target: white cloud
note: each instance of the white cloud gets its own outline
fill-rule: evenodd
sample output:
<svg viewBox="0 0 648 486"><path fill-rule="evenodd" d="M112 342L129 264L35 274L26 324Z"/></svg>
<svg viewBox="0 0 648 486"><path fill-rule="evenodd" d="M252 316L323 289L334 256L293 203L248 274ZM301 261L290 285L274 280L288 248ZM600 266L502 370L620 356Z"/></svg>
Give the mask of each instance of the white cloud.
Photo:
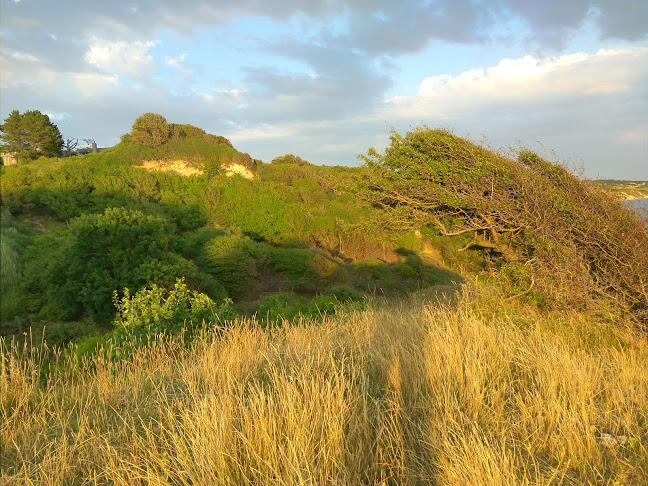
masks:
<svg viewBox="0 0 648 486"><path fill-rule="evenodd" d="M167 56L164 57L164 60L165 64L171 67L182 70L184 69L184 62L186 58L186 53L183 53L182 55L176 58L171 58Z"/></svg>
<svg viewBox="0 0 648 486"><path fill-rule="evenodd" d="M503 59L498 65L485 69L475 69L464 72L457 76L438 76L426 78L420 85L418 95L425 98L461 91L464 96L474 94L491 97L506 98L521 96L537 97L549 94L605 94L629 89L628 78L633 76L637 72L636 65L647 60L648 48L639 49L618 49L600 50L595 54L590 55L581 53L545 59L538 59L532 56L526 56L520 59Z"/></svg>
<svg viewBox="0 0 648 486"><path fill-rule="evenodd" d="M265 125L258 128L242 128L233 132L227 136L229 139L234 141L255 140L271 139L289 137L295 135L295 131L287 127Z"/></svg>
<svg viewBox="0 0 648 486"><path fill-rule="evenodd" d="M69 118L69 114L64 112L46 112L48 113L44 113L49 117L50 120L55 121L65 120L65 119Z"/></svg>
<svg viewBox="0 0 648 486"><path fill-rule="evenodd" d="M25 53L16 51L11 54L11 57L19 61L32 62L36 62L40 61L40 59L28 53Z"/></svg>
<svg viewBox="0 0 648 486"><path fill-rule="evenodd" d="M136 78L140 78L147 72L153 69L155 65L154 58L147 52L153 47L160 43L156 41L137 41L133 42L117 41L109 41L102 39L94 38L88 50L85 55L85 60L90 64L107 73L121 73L129 77Z"/></svg>
<svg viewBox="0 0 648 486"><path fill-rule="evenodd" d="M105 94L113 88L120 86L119 77L116 75L106 76L93 73L74 73L69 75L70 82L76 87L77 92L86 98L94 98Z"/></svg>
<svg viewBox="0 0 648 486"><path fill-rule="evenodd" d="M233 97L236 98L246 93L246 89L236 88L231 88L233 89L225 90L219 90L219 93L224 93Z"/></svg>
<svg viewBox="0 0 648 486"><path fill-rule="evenodd" d="M543 100L549 104L565 97L602 96L630 90L648 77L648 48L630 49L614 49L600 50L594 54L579 53L544 59L527 56L517 59L504 59L495 66L468 70L455 76L443 75L428 77L422 81L415 96L400 96L389 99L387 112L398 117L410 117L414 114L431 114L451 117L465 110L496 103L528 103Z"/></svg>
<svg viewBox="0 0 648 486"><path fill-rule="evenodd" d="M561 157L582 161L591 176L607 172L607 177L636 178L645 177L646 135L645 122L648 111L648 47L602 49L594 54L573 54L543 59L528 56L517 59L505 59L493 66L468 70L458 75L431 76L422 81L416 94L393 97L370 117L376 122L385 121L400 131L425 123L431 126L447 126L461 135L469 133L477 137L484 135L497 146L514 145L516 140L531 146L540 140L544 146L556 150Z"/></svg>

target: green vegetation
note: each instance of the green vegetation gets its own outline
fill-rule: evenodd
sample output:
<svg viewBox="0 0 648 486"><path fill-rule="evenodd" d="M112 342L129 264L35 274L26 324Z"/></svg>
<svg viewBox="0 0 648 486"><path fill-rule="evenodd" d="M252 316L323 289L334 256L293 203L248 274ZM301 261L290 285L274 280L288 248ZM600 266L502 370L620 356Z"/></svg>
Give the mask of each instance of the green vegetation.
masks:
<svg viewBox="0 0 648 486"><path fill-rule="evenodd" d="M646 221L594 185L524 149L514 154L500 154L444 131L421 128L402 136L395 133L385 154L371 148L361 168L318 167L291 153L264 163L236 150L228 140L192 126L172 124L160 115L148 113L138 118L119 144L100 153L64 158L39 158L2 169L0 324L0 478L4 484L479 484L635 484L646 478L646 312L648 263Z"/></svg>
<svg viewBox="0 0 648 486"><path fill-rule="evenodd" d="M446 131L421 128L402 136L393 133L391 145L383 156L372 149L365 159L369 177L366 185L361 188L368 200L384 209L385 223L402 228L433 228L445 237L471 237L461 251L476 249L489 257L500 284L508 284L514 292L530 293L537 300L551 306L600 308L617 307L629 318L644 327L648 321L648 246L645 222L592 184L578 179L562 167L548 162L529 150L519 150L516 158L493 152Z"/></svg>
<svg viewBox="0 0 648 486"><path fill-rule="evenodd" d="M648 198L648 181L635 181L613 180L596 180L592 183L597 187L611 194L618 200L627 200Z"/></svg>
<svg viewBox="0 0 648 486"><path fill-rule="evenodd" d="M63 144L62 136L57 127L50 120L48 116L36 110L31 110L21 114L17 110L13 110L0 127L1 150L3 154L8 154L20 161L35 159L39 157L51 157L60 155Z"/></svg>
<svg viewBox="0 0 648 486"><path fill-rule="evenodd" d="M520 296L539 305L557 307L579 306L605 313L619 311L643 327L646 317L646 235L640 219L591 184L523 149L514 157L493 152L447 132L422 128L403 136L395 134L384 156L371 149L361 168L317 167L290 153L265 164L235 150L227 140L193 126L168 123L163 116L150 113L140 116L120 144L101 153L62 159L42 159L2 169L3 241L3 297L3 329L16 333L27 324L86 320L89 330L113 321L115 311L112 295L128 287L132 293L156 285L168 289L181 277L190 288L218 301L230 297L238 311L250 316L266 308L267 299L275 292L295 293L294 308L340 285L362 295L394 295L420 288L462 279L449 269L467 276L480 274L498 284L504 296ZM142 168L142 163L152 159L162 164L180 161L200 171L192 177ZM243 166L252 176L231 175L232 166Z"/></svg>
<svg viewBox="0 0 648 486"><path fill-rule="evenodd" d="M110 326L115 316L113 293L121 297L127 287L132 294L153 285L170 290L177 278L184 278L187 286L218 302L231 297L237 310L249 316L267 314L269 298L276 292L293 295L276 315L298 316L299 310L320 308L322 314L333 311L335 306L310 302L331 295L330 288L347 287L353 296L396 295L422 287L462 279L425 257L423 237L375 226L380 211L355 198L348 189L362 178L362 168L317 167L290 153L265 164L235 150L227 140L193 126L168 123L163 116L149 113L138 118L120 144L97 153L65 158L40 159L2 169L3 231L7 233L3 258L7 258L2 315L3 333L16 333L29 326L60 328L65 321L71 322L69 333L56 333L74 339ZM152 169L179 162L197 169L199 175L187 176ZM249 178L233 175L229 169L241 166L253 175ZM142 166L146 161L157 161L157 166ZM361 262L366 260L374 261L369 267ZM8 234L25 234L17 239Z"/></svg>

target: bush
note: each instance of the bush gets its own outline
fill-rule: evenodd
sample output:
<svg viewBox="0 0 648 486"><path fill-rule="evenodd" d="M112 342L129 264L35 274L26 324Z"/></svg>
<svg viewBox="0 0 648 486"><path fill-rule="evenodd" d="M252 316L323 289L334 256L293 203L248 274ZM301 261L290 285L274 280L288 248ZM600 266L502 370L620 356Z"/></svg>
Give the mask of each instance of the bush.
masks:
<svg viewBox="0 0 648 486"><path fill-rule="evenodd" d="M234 319L238 317L232 309L232 300L226 299L218 305L205 294L189 290L183 279L178 279L171 290L167 291L157 285L141 290L131 297L129 289L124 289L124 295L120 299L115 291L114 299L118 314L114 322L115 328L111 337L111 344L116 347L118 353L124 353L133 348L147 343L159 333L173 338L182 335L186 343L190 342L199 331L210 328L215 324Z"/></svg>
<svg viewBox="0 0 648 486"><path fill-rule="evenodd" d="M336 306L340 304L338 300L335 296L325 295L318 295L311 300L298 296L292 292L277 292L277 293L259 300L257 304L257 317L263 325L276 325L281 324L284 320L291 322L301 316L308 318L334 313Z"/></svg>
<svg viewBox="0 0 648 486"><path fill-rule="evenodd" d="M216 278L225 288L230 295L236 296L253 288L258 274L256 261L245 249L246 238L236 235L228 235L214 238L204 246L202 253L198 259L198 263L204 271Z"/></svg>
<svg viewBox="0 0 648 486"><path fill-rule="evenodd" d="M341 302L346 302L361 301L363 298L363 294L353 289L349 286L345 284L339 284L331 287L325 290L324 295L326 296L333 297Z"/></svg>
<svg viewBox="0 0 648 486"><path fill-rule="evenodd" d="M149 112L142 115L136 119L132 127L131 133L130 142L146 147L157 147L167 142L171 136L170 127L166 119L161 115Z"/></svg>
<svg viewBox="0 0 648 486"><path fill-rule="evenodd" d="M198 272L195 264L173 253L173 228L165 221L158 217L145 215L141 212L112 207L101 214L82 216L72 221L62 245L60 260L51 263L46 278L49 296L57 303L61 318L67 319L77 317L86 312L101 320L110 318L113 314L112 291L126 287L137 289L154 283L172 285L176 278L184 276L196 276Z"/></svg>
<svg viewBox="0 0 648 486"><path fill-rule="evenodd" d="M336 262L317 253L313 253L307 262L307 267L302 279L302 288L309 291L321 291L333 283L336 279L339 268L339 266Z"/></svg>

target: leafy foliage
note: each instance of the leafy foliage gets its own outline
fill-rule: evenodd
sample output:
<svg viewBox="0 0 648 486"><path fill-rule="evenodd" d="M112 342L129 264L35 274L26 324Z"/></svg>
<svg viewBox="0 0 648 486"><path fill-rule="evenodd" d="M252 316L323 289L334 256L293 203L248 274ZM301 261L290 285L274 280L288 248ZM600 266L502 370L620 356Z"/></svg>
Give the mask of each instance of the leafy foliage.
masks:
<svg viewBox="0 0 648 486"><path fill-rule="evenodd" d="M307 318L312 318L334 313L336 308L340 303L336 297L331 295L318 295L311 300L298 296L293 292L278 292L270 296L264 298L259 301L258 306L257 317L263 325L278 325L285 321L290 322L300 317Z"/></svg>
<svg viewBox="0 0 648 486"><path fill-rule="evenodd" d="M579 179L564 168L543 159L529 150L520 149L516 159L489 150L444 130L434 130L424 127L402 136L396 133L392 134L391 145L383 156L372 148L364 159L369 184L361 189L367 199L385 211L385 223L415 230L431 226L444 236L472 235L472 239L460 251L479 249L501 269L508 269L498 275L510 277L513 287L537 291L547 303L562 305L586 305L612 301L631 318L645 325L648 290L647 238L644 224L635 214L589 183Z"/></svg>
<svg viewBox="0 0 648 486"><path fill-rule="evenodd" d="M37 158L41 156L50 157L60 155L63 144L62 136L57 126L52 123L48 116L37 110L29 110L22 114L17 110L13 110L0 127L2 144L2 152L13 155L16 159L23 161Z"/></svg>
<svg viewBox="0 0 648 486"><path fill-rule="evenodd" d="M243 248L241 236L229 235L214 238L206 244L198 262L205 271L222 283L230 295L238 295L253 287L257 271L256 260Z"/></svg>
<svg viewBox="0 0 648 486"><path fill-rule="evenodd" d="M190 342L197 333L201 330L222 322L235 319L237 315L232 308L232 300L224 299L221 304L217 304L205 294L190 290L183 279L178 279L169 291L154 284L131 295L128 288L124 289L124 295L120 298L115 291L114 298L118 313L114 322L115 328L111 337L111 343L119 352L124 353L133 347L145 344L159 334L164 334L169 337L176 337L182 335L186 342Z"/></svg>
<svg viewBox="0 0 648 486"><path fill-rule="evenodd" d="M138 129L124 137L122 143L99 153L70 158L36 160L29 164L1 168L2 206L22 219L47 222L36 239L21 243L17 298L2 300L15 303L5 319L65 320L91 318L106 323L114 313L111 303L112 292L127 287L133 291L155 284L165 289L179 277L185 277L188 286L216 300L229 296L236 299L239 308L253 314L257 299L279 291L295 291L308 300L337 286L346 286L353 292L400 292L448 278L425 262L411 266L414 257L397 252L400 247L417 254L424 247L421 238L374 224L381 211L370 207L347 190L352 181L364 178L358 168L315 166L289 154L267 165L235 150L225 138L209 134L194 126L170 124L157 114L146 114L134 124ZM151 160L166 161L180 160L202 170L202 175L188 176L145 169L140 163ZM380 258L383 276L379 279L351 261L369 258ZM239 176L228 177L221 168L241 164L254 174L252 181ZM143 128L159 129L157 138ZM138 144L138 135L148 140Z"/></svg>
<svg viewBox="0 0 648 486"><path fill-rule="evenodd" d="M305 160L300 157L293 154L287 154L282 156L277 157L270 162L273 164L292 164L300 166L309 166L313 164Z"/></svg>
<svg viewBox="0 0 648 486"><path fill-rule="evenodd" d="M156 147L161 145L168 141L171 135L171 130L166 118L161 115L149 112L142 115L135 120L131 130L130 139L133 143L147 147Z"/></svg>
<svg viewBox="0 0 648 486"><path fill-rule="evenodd" d="M152 283L172 285L178 276L196 277L198 271L193 263L173 253L173 231L163 219L153 216L146 216L141 212L112 207L101 214L81 216L71 222L69 232L60 260L52 262L48 273L49 293L61 310L61 317L70 318L85 312L102 319L110 317L113 312L111 297L114 290L126 287L138 289Z"/></svg>

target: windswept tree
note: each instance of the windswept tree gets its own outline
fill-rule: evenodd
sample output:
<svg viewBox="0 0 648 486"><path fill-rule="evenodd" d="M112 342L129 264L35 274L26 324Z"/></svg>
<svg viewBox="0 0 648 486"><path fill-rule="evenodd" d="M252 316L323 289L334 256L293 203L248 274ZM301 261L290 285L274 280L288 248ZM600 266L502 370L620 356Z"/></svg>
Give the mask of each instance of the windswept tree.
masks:
<svg viewBox="0 0 648 486"><path fill-rule="evenodd" d="M390 146L383 155L372 148L364 159L367 178L361 185L367 200L387 211L386 224L409 229L433 228L444 236L465 238L464 250L473 249L486 253L499 269L501 277L516 281L519 287L532 290L549 304L582 305L605 302L625 311L630 318L645 326L648 291L648 248L645 222L610 196L572 174L562 166L554 164L523 148L513 157L492 151L444 130L435 130L423 127L402 136L393 132Z"/></svg>
<svg viewBox="0 0 648 486"><path fill-rule="evenodd" d="M58 127L51 122L48 116L37 110L30 110L22 114L17 110L13 110L0 127L0 136L2 152L11 155L20 161L34 159L41 156L52 157L60 155L63 144L63 139Z"/></svg>

